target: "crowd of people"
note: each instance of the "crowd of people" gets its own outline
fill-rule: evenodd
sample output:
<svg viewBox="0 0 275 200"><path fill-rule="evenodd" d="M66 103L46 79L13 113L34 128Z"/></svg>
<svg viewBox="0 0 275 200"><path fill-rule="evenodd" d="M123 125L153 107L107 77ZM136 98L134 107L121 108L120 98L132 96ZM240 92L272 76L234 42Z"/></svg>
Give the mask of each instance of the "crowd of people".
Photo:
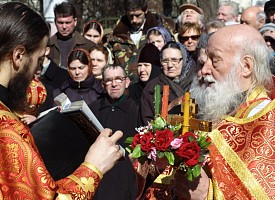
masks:
<svg viewBox="0 0 275 200"><path fill-rule="evenodd" d="M152 13L148 9L146 0L124 0L125 15L121 17L108 35L104 33L104 27L96 20L89 20L83 26L81 33L75 30L77 26L76 9L71 2L62 2L54 6L56 33L52 34L48 25L42 17L23 3L11 2L0 5L0 199L79 199L108 200L161 199L275 199L274 183L275 155L274 135L275 131L275 90L274 86L275 60L275 0L268 1L263 5L253 5L240 12L238 3L231 1L220 2L214 20L204 21L204 9L192 4L179 5L179 15L174 23L157 13ZM165 85L169 86L168 104L182 98L185 93L189 92L198 105L198 118L212 122L213 130L208 133L209 147L209 156L200 176L193 181L189 181L184 173L176 171L169 184L154 184L159 175L165 175L165 170L148 163L142 164L125 153L125 138L135 136L137 127L147 125L155 116L155 100L154 93L156 84L160 86L161 94ZM91 146L75 134L79 132L73 123L55 112L50 112L39 121L35 119L41 113L56 106L54 98L63 92L71 102L84 100L104 128ZM183 114L180 104L168 110L168 114ZM51 141L57 133L59 140ZM50 152L44 151L45 145ZM64 155L64 159L58 158Z"/></svg>

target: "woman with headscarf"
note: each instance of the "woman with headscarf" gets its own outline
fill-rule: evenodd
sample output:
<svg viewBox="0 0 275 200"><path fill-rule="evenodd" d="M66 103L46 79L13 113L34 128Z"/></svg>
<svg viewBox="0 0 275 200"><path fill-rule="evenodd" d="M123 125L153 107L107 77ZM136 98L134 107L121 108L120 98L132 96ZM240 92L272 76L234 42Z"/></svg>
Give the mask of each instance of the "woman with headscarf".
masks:
<svg viewBox="0 0 275 200"><path fill-rule="evenodd" d="M152 44L153 43L149 43L145 45L141 51L138 62L138 70L139 82L136 83L132 85L130 85L129 90L129 94L131 98L135 101L138 106L140 105L140 99L144 88L148 82L156 77L161 73L160 52L157 47Z"/></svg>
<svg viewBox="0 0 275 200"><path fill-rule="evenodd" d="M145 125L154 118L155 114L154 107L154 89L156 85L161 85L161 94L164 85L168 85L170 90L169 91L169 98L168 103L169 103L185 94L185 92L189 91L193 78L196 74L196 65L194 61L190 57L186 49L182 44L175 42L168 42L162 49L160 55L160 59L162 67L163 73L148 83L144 89L141 97L140 114L142 124ZM178 105L169 111L169 114L179 114L181 111Z"/></svg>
<svg viewBox="0 0 275 200"><path fill-rule="evenodd" d="M170 32L165 28L163 27L152 27L152 28L148 30L146 35L147 43L151 43L155 45L159 50L160 51L165 44L173 40L172 39Z"/></svg>
<svg viewBox="0 0 275 200"><path fill-rule="evenodd" d="M85 25L84 23L83 31L83 35L86 39L90 40L96 44L100 44L102 43L102 39L104 34L103 26L96 20L90 20L92 21L88 21Z"/></svg>
<svg viewBox="0 0 275 200"><path fill-rule="evenodd" d="M54 97L61 93L65 93L68 97L71 102L80 100L84 100L88 105L94 101L98 99L103 92L102 84L93 76L92 71L92 64L90 56L88 52L84 49L75 49L71 51L68 57L68 71L71 78L65 81L62 86L54 91Z"/></svg>

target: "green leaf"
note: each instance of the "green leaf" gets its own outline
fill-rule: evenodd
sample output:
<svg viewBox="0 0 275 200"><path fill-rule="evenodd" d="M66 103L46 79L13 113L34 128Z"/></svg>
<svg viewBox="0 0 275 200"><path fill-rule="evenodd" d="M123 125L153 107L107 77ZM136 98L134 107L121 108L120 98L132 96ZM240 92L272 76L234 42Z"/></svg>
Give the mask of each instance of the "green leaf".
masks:
<svg viewBox="0 0 275 200"><path fill-rule="evenodd" d="M161 158L165 156L164 152L157 151L157 154L158 158Z"/></svg>
<svg viewBox="0 0 275 200"><path fill-rule="evenodd" d="M134 149L132 155L133 158L140 158L138 157L142 156L142 151L140 147L142 145L138 144Z"/></svg>
<svg viewBox="0 0 275 200"><path fill-rule="evenodd" d="M133 138L134 137L130 137L126 138L127 139L123 142L126 144L132 144Z"/></svg>
<svg viewBox="0 0 275 200"><path fill-rule="evenodd" d="M174 126L173 129L175 131L177 131L181 129L182 125L183 124L178 124Z"/></svg>
<svg viewBox="0 0 275 200"><path fill-rule="evenodd" d="M196 139L194 137L190 136L188 138L190 142L192 142Z"/></svg>
<svg viewBox="0 0 275 200"><path fill-rule="evenodd" d="M189 181L193 181L193 177L192 170L191 168L188 168L186 174L187 178Z"/></svg>
<svg viewBox="0 0 275 200"><path fill-rule="evenodd" d="M153 128L153 131L160 130L164 129L166 126L167 125L165 119L160 116L157 116L154 121L155 122L151 123Z"/></svg>
<svg viewBox="0 0 275 200"><path fill-rule="evenodd" d="M173 153L171 152L164 152L164 154L166 157L168 161L169 165L174 165L175 158Z"/></svg>
<svg viewBox="0 0 275 200"><path fill-rule="evenodd" d="M199 162L202 163L204 161L205 157L204 156L200 156L199 158Z"/></svg>
<svg viewBox="0 0 275 200"><path fill-rule="evenodd" d="M127 152L132 153L132 148L128 147L125 148Z"/></svg>
<svg viewBox="0 0 275 200"><path fill-rule="evenodd" d="M192 173L195 178L199 176L201 173L201 166L199 165L197 165L192 168Z"/></svg>
<svg viewBox="0 0 275 200"><path fill-rule="evenodd" d="M202 149L206 149L211 143L212 142L206 142L202 144L201 147Z"/></svg>

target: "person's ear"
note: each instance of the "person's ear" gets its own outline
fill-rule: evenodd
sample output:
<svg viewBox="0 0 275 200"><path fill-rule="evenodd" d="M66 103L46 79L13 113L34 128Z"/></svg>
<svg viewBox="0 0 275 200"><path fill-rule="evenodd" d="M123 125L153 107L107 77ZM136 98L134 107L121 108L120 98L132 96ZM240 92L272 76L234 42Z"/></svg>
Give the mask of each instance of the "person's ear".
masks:
<svg viewBox="0 0 275 200"><path fill-rule="evenodd" d="M12 58L14 66L14 70L18 71L19 69L22 65L24 61L24 57L26 53L26 50L24 46L17 46L13 51Z"/></svg>
<svg viewBox="0 0 275 200"><path fill-rule="evenodd" d="M254 64L254 60L253 57L250 56L250 55L246 55L243 57L243 61L241 65L241 75L246 78L252 75L253 68Z"/></svg>
<svg viewBox="0 0 275 200"><path fill-rule="evenodd" d="M260 28L265 24L265 18L264 20L263 18L259 20Z"/></svg>
<svg viewBox="0 0 275 200"><path fill-rule="evenodd" d="M46 47L45 52L45 54L43 55L48 56L50 53L50 47Z"/></svg>
<svg viewBox="0 0 275 200"><path fill-rule="evenodd" d="M130 84L131 80L130 82L129 76L128 78L127 76L125 80L126 84L125 88L128 88Z"/></svg>

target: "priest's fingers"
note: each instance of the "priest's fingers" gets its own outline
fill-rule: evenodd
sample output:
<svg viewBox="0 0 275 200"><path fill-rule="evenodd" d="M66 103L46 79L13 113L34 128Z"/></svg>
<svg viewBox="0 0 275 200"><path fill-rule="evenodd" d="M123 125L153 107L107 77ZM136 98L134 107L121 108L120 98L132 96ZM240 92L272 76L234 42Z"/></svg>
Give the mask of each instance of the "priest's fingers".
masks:
<svg viewBox="0 0 275 200"><path fill-rule="evenodd" d="M118 140L123 136L123 132L121 131L116 131L115 133L110 136L111 140L115 143L117 143Z"/></svg>
<svg viewBox="0 0 275 200"><path fill-rule="evenodd" d="M103 174L105 173L112 168L117 161L122 157L123 153L122 149L116 144L117 142L122 136L123 135L121 131L119 131L110 136L111 130L109 129L104 129L90 148L88 152L85 157L85 162L89 162L99 169Z"/></svg>
<svg viewBox="0 0 275 200"><path fill-rule="evenodd" d="M112 135L112 130L108 128L105 128L105 129L101 131L100 135L103 136L108 137Z"/></svg>

